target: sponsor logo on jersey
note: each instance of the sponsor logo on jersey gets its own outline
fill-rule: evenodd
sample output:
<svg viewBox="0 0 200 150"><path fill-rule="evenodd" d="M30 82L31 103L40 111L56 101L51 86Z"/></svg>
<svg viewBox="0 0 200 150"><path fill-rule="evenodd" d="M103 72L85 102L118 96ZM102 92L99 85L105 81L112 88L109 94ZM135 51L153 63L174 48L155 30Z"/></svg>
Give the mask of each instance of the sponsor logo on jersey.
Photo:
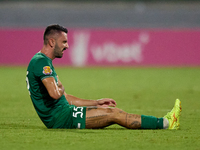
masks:
<svg viewBox="0 0 200 150"><path fill-rule="evenodd" d="M43 67L43 74L48 75L52 74L52 70L51 70L50 66L47 66Z"/></svg>

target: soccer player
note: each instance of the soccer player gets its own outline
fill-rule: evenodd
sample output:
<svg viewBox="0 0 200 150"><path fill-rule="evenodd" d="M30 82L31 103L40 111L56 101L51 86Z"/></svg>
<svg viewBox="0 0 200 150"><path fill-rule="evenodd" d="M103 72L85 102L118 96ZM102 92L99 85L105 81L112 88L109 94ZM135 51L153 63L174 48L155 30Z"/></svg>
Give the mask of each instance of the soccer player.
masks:
<svg viewBox="0 0 200 150"><path fill-rule="evenodd" d="M181 102L177 99L173 108L167 115L161 118L157 118L153 116L140 115L128 113L120 109L115 107L117 103L112 99L108 98L104 98L97 100L87 100L75 97L66 93L64 87L59 79L53 66L52 61L56 58L62 58L65 50L69 48L67 35L68 31L67 29L59 25L51 25L46 28L43 36L44 42L42 49L37 53L33 57L30 62L27 69L27 74L26 78L27 86L32 102L37 113L40 118L47 128L58 128L75 129L73 128L88 129L103 128L113 124L117 124L129 129L179 129L179 120L181 109Z"/></svg>

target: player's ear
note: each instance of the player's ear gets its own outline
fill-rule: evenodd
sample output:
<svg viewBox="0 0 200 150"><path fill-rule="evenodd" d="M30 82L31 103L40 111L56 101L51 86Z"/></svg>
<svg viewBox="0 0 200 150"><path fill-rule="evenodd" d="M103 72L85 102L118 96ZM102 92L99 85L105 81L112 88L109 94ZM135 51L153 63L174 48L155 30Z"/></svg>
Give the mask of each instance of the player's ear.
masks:
<svg viewBox="0 0 200 150"><path fill-rule="evenodd" d="M51 38L48 40L50 47L52 47L52 49L55 45L55 39Z"/></svg>

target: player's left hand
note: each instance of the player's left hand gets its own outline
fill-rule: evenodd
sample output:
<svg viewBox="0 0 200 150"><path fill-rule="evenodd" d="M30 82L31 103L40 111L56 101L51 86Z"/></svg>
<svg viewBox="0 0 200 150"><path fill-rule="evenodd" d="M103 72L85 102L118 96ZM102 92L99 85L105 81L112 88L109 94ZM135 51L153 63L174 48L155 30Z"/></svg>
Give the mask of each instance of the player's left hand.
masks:
<svg viewBox="0 0 200 150"><path fill-rule="evenodd" d="M115 107L117 105L115 100L108 98L101 98L103 99L98 99L97 102L98 102L97 105L99 107Z"/></svg>

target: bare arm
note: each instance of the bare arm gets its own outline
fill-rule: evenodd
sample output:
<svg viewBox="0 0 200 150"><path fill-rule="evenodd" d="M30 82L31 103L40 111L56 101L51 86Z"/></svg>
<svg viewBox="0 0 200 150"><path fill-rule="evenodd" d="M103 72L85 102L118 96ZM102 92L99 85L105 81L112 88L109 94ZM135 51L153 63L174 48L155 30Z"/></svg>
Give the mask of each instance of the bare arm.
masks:
<svg viewBox="0 0 200 150"><path fill-rule="evenodd" d="M95 100L88 100L75 97L75 96L64 93L65 96L70 105L81 106L97 106L97 101Z"/></svg>
<svg viewBox="0 0 200 150"><path fill-rule="evenodd" d="M59 99L64 93L64 88L63 86L58 84L57 86L55 79L53 77L49 77L44 79L43 78L42 82L46 88L50 96L54 99Z"/></svg>
<svg viewBox="0 0 200 150"><path fill-rule="evenodd" d="M46 88L50 96L55 99L59 99L64 93L64 95L69 103L69 104L77 106L98 106L107 107L109 106L114 107L116 106L116 102L113 99L105 98L97 100L89 100L78 98L72 95L67 94L64 92L64 88L57 75L58 82L58 86L56 83L54 78L52 77L46 78L42 80L42 81Z"/></svg>
<svg viewBox="0 0 200 150"><path fill-rule="evenodd" d="M107 107L109 106L114 107L116 106L116 102L112 99L108 98L104 98L97 100L88 100L75 97L75 96L64 93L65 96L69 103L69 104L77 106L94 106L103 107Z"/></svg>

